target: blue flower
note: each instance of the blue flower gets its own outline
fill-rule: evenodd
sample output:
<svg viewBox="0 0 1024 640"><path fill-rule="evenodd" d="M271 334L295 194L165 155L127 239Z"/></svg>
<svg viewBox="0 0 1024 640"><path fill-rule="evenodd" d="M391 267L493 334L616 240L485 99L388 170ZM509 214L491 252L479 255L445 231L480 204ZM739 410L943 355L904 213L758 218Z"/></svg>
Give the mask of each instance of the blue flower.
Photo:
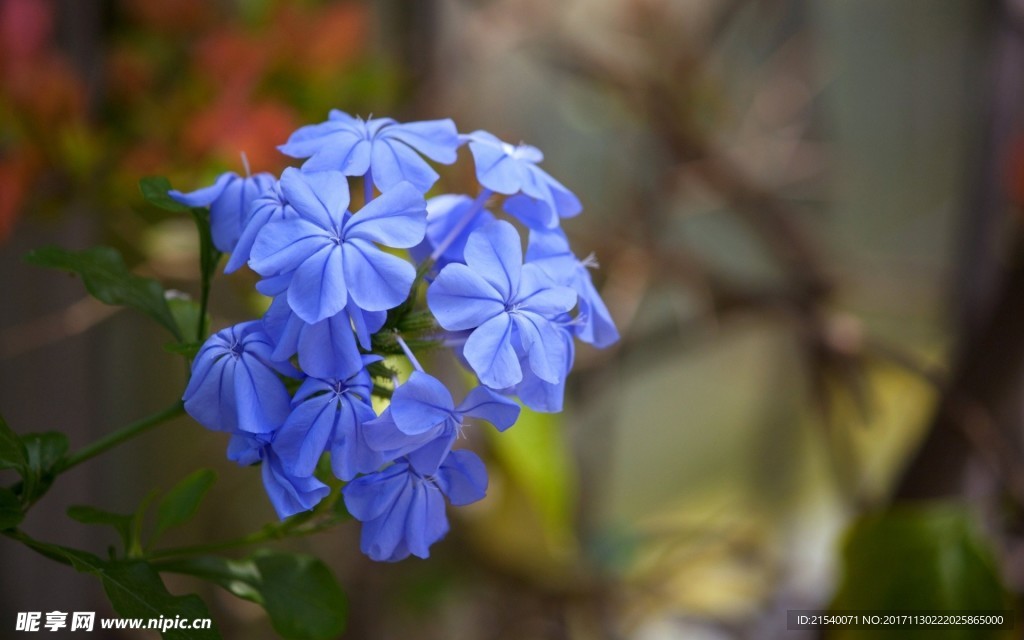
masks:
<svg viewBox="0 0 1024 640"><path fill-rule="evenodd" d="M422 558L429 558L429 547L443 537L449 528L445 511L444 496L456 507L483 499L486 493L487 475L483 462L469 450L452 451L432 477L420 474L404 459L378 472L358 478L343 488L344 501L349 513L362 522L361 551L376 561L396 562L412 555Z"/></svg>
<svg viewBox="0 0 1024 640"><path fill-rule="evenodd" d="M406 455L413 468L421 474L433 474L448 454L461 431L465 416L488 421L501 431L513 426L521 410L516 403L483 386L475 387L457 407L446 387L434 377L415 370L406 383L399 386L394 392L390 404L378 419L366 424L366 442L373 448L383 453L386 458L393 459Z"/></svg>
<svg viewBox="0 0 1024 640"><path fill-rule="evenodd" d="M564 361L564 374L558 382L554 383L546 381L538 377L526 364L526 357L520 356L520 361L523 372L523 378L521 382L507 392L516 394L526 406L538 412L556 413L562 411L566 379L573 365L575 348L573 337L568 328L573 325L572 319L565 315L559 325L559 334L565 346L567 356Z"/></svg>
<svg viewBox="0 0 1024 640"><path fill-rule="evenodd" d="M413 258L420 262L427 257L433 249L441 245L460 222L469 209L475 205L474 199L464 195L444 194L432 198L426 201L427 217L426 236L424 242L412 252ZM482 210L461 230L437 259L436 268L440 269L451 262L461 262L465 244L471 232L496 219L489 211Z"/></svg>
<svg viewBox="0 0 1024 640"><path fill-rule="evenodd" d="M538 266L527 263L523 265L519 234L510 223L497 221L471 233L464 250L465 264L453 263L443 268L427 292L428 305L441 326L451 331L471 330L463 348L463 356L485 385L497 389L512 387L521 381L523 376L519 355L526 354L529 367L540 379L556 384L564 377L567 354L556 318L575 307L577 295L572 289L556 285Z"/></svg>
<svg viewBox="0 0 1024 640"><path fill-rule="evenodd" d="M248 466L262 462L262 477L265 489L276 512L282 520L295 514L313 509L320 501L330 493L330 488L313 476L300 477L288 472L284 467L280 458L275 450L274 434L258 434L235 433L229 443L228 450L228 458L242 466Z"/></svg>
<svg viewBox="0 0 1024 640"><path fill-rule="evenodd" d="M332 470L337 478L348 481L360 473L368 473L376 470L386 462L381 454L369 448L365 441L365 423L377 417L370 403L372 384L370 376L365 369L345 380L307 378L297 391L292 403L292 411L277 435L274 446L290 473L303 477L312 475L324 451L330 450ZM368 357L368 362L377 361L379 357Z"/></svg>
<svg viewBox="0 0 1024 640"><path fill-rule="evenodd" d="M382 193L403 182L409 182L421 193L425 193L438 180L438 175L419 154L441 163L450 164L455 161L460 143L455 125L450 119L416 122L401 124L390 118L364 120L333 109L327 122L302 127L293 133L286 144L278 147L284 154L297 158L310 158L302 165L305 172L338 170L348 176L361 176L368 174Z"/></svg>
<svg viewBox="0 0 1024 640"><path fill-rule="evenodd" d="M415 269L410 263L377 247L375 243L395 248L408 248L420 242L425 234L426 220L425 202L420 194L408 184L400 184L365 206L355 216L348 212L349 196L347 184L336 172L304 174L294 169L286 169L280 181L282 192L299 217L269 222L258 236L251 252L250 266L263 276L286 278L288 304L303 321L313 324L337 314L345 308L350 298L361 310L381 311L393 308L405 300L415 276Z"/></svg>
<svg viewBox="0 0 1024 640"><path fill-rule="evenodd" d="M573 193L537 165L543 158L543 153L535 147L523 144L515 146L504 142L486 131L476 131L462 137L468 142L475 161L477 178L481 185L495 192L513 196L505 202L504 209L532 229L553 228L559 226L559 219L575 216L582 210L581 203Z"/></svg>
<svg viewBox="0 0 1024 640"><path fill-rule="evenodd" d="M274 181L272 185L253 201L242 221L241 233L225 268L225 273L232 273L248 262L253 245L257 236L270 221L286 219L299 216L285 198L278 182Z"/></svg>
<svg viewBox="0 0 1024 640"><path fill-rule="evenodd" d="M540 232L530 231L526 256L528 263L537 265L558 283L573 288L579 296L579 316L573 326L576 337L601 349L619 341L619 333L609 312L591 278L588 267L596 267L596 262L591 256L581 262L572 252L567 239L561 229Z"/></svg>
<svg viewBox="0 0 1024 640"><path fill-rule="evenodd" d="M307 323L297 316L288 303L285 295L277 295L264 317L264 329L272 339L275 346L272 356L276 361L287 360L297 353L299 365L305 373L318 378L347 378L362 369L365 363L356 340L366 350L371 349L371 335L379 330L386 320L387 312L367 312L355 307L351 300L343 310L333 316L313 324Z"/></svg>
<svg viewBox="0 0 1024 640"><path fill-rule="evenodd" d="M228 172L219 176L213 185L188 193L175 190L168 191L168 195L179 203L192 207L209 207L212 239L215 247L225 253L233 252L241 234L242 223L253 201L274 184L274 177L268 173L259 173L244 178L233 172Z"/></svg>
<svg viewBox="0 0 1024 640"><path fill-rule="evenodd" d="M259 321L251 321L226 328L210 336L198 353L192 365L192 374L183 396L185 409L193 418L208 429L235 432L267 433L280 427L289 413L289 395L282 381L275 372L296 377L302 376L287 362L277 361L272 358L273 345Z"/></svg>

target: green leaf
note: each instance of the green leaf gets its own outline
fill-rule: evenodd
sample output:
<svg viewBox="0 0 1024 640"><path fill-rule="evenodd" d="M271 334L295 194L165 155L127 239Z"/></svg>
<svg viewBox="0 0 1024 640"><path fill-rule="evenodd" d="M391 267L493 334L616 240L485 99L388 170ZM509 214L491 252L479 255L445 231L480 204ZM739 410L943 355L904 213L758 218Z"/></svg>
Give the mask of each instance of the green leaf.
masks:
<svg viewBox="0 0 1024 640"><path fill-rule="evenodd" d="M104 511L90 506L76 505L68 508L67 515L76 521L86 524L99 524L113 527L120 536L124 548L128 549L133 519L133 514L121 514Z"/></svg>
<svg viewBox="0 0 1024 640"><path fill-rule="evenodd" d="M163 289L157 281L132 274L127 268L119 252L109 247L95 247L77 252L50 246L27 253L26 259L30 264L73 272L80 276L90 294L106 304L130 307L146 314L169 330L179 341L183 338L166 301Z"/></svg>
<svg viewBox="0 0 1024 640"><path fill-rule="evenodd" d="M264 550L242 560L235 561L215 556L204 556L167 563L158 566L162 570L196 576L217 584L239 597L259 604L266 610L276 631L283 637L295 640L316 640L334 638L344 630L347 617L347 599L327 566L317 559L311 556Z"/></svg>
<svg viewBox="0 0 1024 640"><path fill-rule="evenodd" d="M329 638L339 635L344 629L347 616L347 601L345 595L325 564L311 556L269 551L264 551L251 556L263 579L261 592L262 603L271 618L274 628L282 635L295 640Z"/></svg>
<svg viewBox="0 0 1024 640"><path fill-rule="evenodd" d="M4 488L0 488L0 530L10 529L15 527L19 524L23 517L23 510L18 496L8 489Z"/></svg>
<svg viewBox="0 0 1024 640"><path fill-rule="evenodd" d="M7 423L1 415L0 417L0 469L5 469L12 468L23 472L27 464L26 452L20 438L10 429Z"/></svg>
<svg viewBox="0 0 1024 640"><path fill-rule="evenodd" d="M170 181L165 177L161 176L149 176L141 179L139 183L140 191L146 201L161 209L174 212L183 212L189 210L189 207L174 200L168 195L168 191L172 188Z"/></svg>
<svg viewBox="0 0 1024 640"><path fill-rule="evenodd" d="M21 437L21 441L24 447L26 455L26 465L23 477L24 485L22 498L27 503L33 502L47 491L55 477L54 468L62 459L68 448L68 439L63 433L55 432L45 432L36 434L27 434Z"/></svg>
<svg viewBox="0 0 1024 640"><path fill-rule="evenodd" d="M128 543L126 549L126 555L131 558L136 558L141 557L143 553L142 534L146 514L149 507L158 495L158 491L155 489L149 492L140 502L135 511L131 516Z"/></svg>
<svg viewBox="0 0 1024 640"><path fill-rule="evenodd" d="M211 617L205 604L197 595L176 596L169 593L156 571L147 563L140 561L104 561L87 552L60 547L61 552L69 559L76 570L94 575L101 579L105 591L114 609L120 617L150 619L162 617L172 619L179 616L183 619L192 620ZM214 629L170 629L161 633L166 640L218 640L221 635Z"/></svg>
<svg viewBox="0 0 1024 640"><path fill-rule="evenodd" d="M968 511L958 504L939 503L922 506L906 506L863 517L848 530L843 553L843 577L831 610L914 611L984 611L1007 610L1012 608L1001 582L990 545L978 534ZM894 627L871 630L871 637L882 640L922 638L948 640L982 640L1008 637L1005 631L963 627L923 628ZM866 637L863 631L830 630L829 638L841 639Z"/></svg>
<svg viewBox="0 0 1024 640"><path fill-rule="evenodd" d="M158 506L156 528L154 540L167 530L171 528L185 523L194 516L202 499L215 482L217 476L211 469L200 469L188 476L166 494Z"/></svg>

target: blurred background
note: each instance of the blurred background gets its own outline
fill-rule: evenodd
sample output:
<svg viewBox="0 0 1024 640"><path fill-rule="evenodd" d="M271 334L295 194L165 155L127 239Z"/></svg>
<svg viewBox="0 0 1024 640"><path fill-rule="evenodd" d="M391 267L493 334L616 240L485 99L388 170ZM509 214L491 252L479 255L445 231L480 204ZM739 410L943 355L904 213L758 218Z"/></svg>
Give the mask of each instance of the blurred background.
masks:
<svg viewBox="0 0 1024 640"><path fill-rule="evenodd" d="M377 565L359 555L356 523L286 545L328 561L352 601L347 638L527 639L814 638L818 633L786 630L787 609L1009 609L1024 589L1024 458L1020 455L1024 408L1024 276L1020 214L1024 199L1024 2L1007 0L434 0L365 2L314 0L0 0L0 411L15 431L68 431L73 449L179 398L186 374L148 319L88 299L79 280L23 263L25 252L50 243L77 250L104 243L121 249L134 270L194 295L199 283L193 222L146 207L135 185L142 176L163 174L184 191L204 186L223 170L241 171L242 150L255 171L280 171L289 161L274 149L299 125L323 121L329 109L408 120L453 117L463 133L480 128L543 148L546 169L580 196L585 214L565 224L577 254L595 253L602 268L594 275L624 338L611 350L580 349L562 415L528 415L500 439L478 430L470 443L490 461L491 487L485 502L452 512L453 530L427 560ZM220 478L199 517L177 542L217 541L252 531L274 517L256 471L224 461L225 439L183 418L68 474L23 524L32 535L101 552L113 539L63 515L73 503L131 512L153 487L168 488L198 466L215 468ZM26 610L109 610L98 582L0 539L0 625ZM274 638L261 609L206 585L170 575L171 591L201 593L226 638ZM214 280L213 324L216 329L254 316L261 309L248 272ZM454 190L473 174L466 153L443 177Z"/></svg>

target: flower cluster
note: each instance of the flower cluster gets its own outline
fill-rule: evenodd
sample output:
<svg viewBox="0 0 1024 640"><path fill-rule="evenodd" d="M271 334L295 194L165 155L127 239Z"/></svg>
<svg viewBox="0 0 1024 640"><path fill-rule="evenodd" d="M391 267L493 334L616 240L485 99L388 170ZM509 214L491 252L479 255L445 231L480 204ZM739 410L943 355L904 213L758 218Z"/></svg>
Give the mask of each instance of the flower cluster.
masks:
<svg viewBox="0 0 1024 640"><path fill-rule="evenodd" d="M264 316L214 333L196 354L184 400L186 411L205 427L231 434L228 457L242 465L262 463L263 482L281 518L314 508L331 490L315 473L327 452L332 473L345 483L342 497L349 512L363 523L361 549L374 560L396 561L411 555L427 558L430 546L448 532L445 502L461 506L484 498L488 480L483 461L468 449L453 449L467 418L488 422L502 432L517 421L521 403L537 411L561 411L566 377L573 365L575 338L602 348L619 339L613 322L589 276L593 261L576 259L559 222L581 212L578 198L537 165L544 156L533 146L508 144L483 131L460 135L451 119L401 124L389 118L362 120L334 110L326 122L299 128L279 150L305 162L276 176L223 174L213 185L188 194L171 190L170 197L191 206L209 206L214 245L230 255L228 273L247 265L261 277L256 289L273 299ZM480 382L457 403L445 385L422 369L415 352L449 348ZM440 177L428 161L453 164L463 144L470 149L480 187L478 195L446 194L424 199ZM529 228L525 254L517 227L486 209L497 200L506 215ZM403 382L384 358L407 357L414 371ZM363 195L352 207L349 180L362 185ZM379 415L372 402L373 395L387 400Z"/></svg>

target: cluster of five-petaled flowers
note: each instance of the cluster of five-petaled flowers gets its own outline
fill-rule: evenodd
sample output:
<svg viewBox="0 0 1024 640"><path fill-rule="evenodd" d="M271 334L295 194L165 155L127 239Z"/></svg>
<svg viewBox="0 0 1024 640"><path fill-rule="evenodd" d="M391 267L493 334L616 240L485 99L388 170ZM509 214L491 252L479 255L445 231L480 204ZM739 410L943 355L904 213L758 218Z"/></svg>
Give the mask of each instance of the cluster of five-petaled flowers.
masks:
<svg viewBox="0 0 1024 640"><path fill-rule="evenodd" d="M186 410L205 427L232 434L227 456L240 464L262 463L263 483L281 518L313 508L331 491L314 473L326 451L333 474L347 483L343 490L346 509L363 524L361 550L376 560L396 561L412 554L423 558L448 529L444 500L459 506L482 499L488 486L485 465L471 450L452 450L466 417L487 421L502 431L513 425L521 411L513 396L536 411L561 411L565 380L574 360L574 337L603 348L619 338L614 325L589 276L590 261L577 260L560 228L560 219L580 213L580 202L571 192L537 166L543 155L535 147L509 145L483 131L461 136L450 119L402 124L386 118L364 121L334 110L326 122L298 129L280 149L285 155L306 159L301 168L287 168L280 176L223 174L212 186L187 194L173 191L169 195L187 206L209 206L213 243L229 256L228 273L246 264L262 277L256 289L274 299L263 318L229 327L212 335L196 355L184 399ZM413 288L419 276L430 282L424 298L435 322L428 339L451 347L481 382L457 405L443 383L425 372L401 335L393 335L415 369L405 382L394 381L389 405L378 416L370 403L375 383L367 367L383 358L373 353L373 338L388 322L388 311L418 303ZM469 143L481 189L478 196L444 195L423 199L439 177L424 157L444 165L455 162L459 146ZM484 208L495 194L506 196L502 209L529 229L525 263L519 231ZM362 178L364 206L351 213L348 177ZM294 379L298 390L290 394L285 379ZM395 249L407 249L412 262L398 255Z"/></svg>

